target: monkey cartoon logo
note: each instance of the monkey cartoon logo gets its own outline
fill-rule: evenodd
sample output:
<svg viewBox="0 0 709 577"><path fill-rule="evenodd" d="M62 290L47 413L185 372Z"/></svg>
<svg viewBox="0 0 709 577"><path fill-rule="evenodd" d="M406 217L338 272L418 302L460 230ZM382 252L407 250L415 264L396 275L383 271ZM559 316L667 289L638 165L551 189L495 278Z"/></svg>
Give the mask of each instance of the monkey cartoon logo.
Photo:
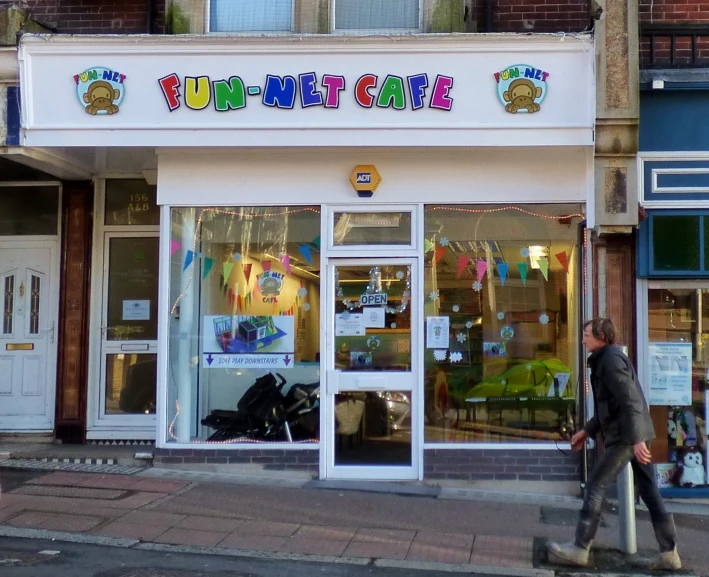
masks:
<svg viewBox="0 0 709 577"><path fill-rule="evenodd" d="M497 85L498 96L506 111L512 114L523 113L534 113L539 111L547 92L547 80L549 73L529 65L515 65L494 74Z"/></svg>
<svg viewBox="0 0 709 577"><path fill-rule="evenodd" d="M123 99L125 90L124 83L126 76L110 69L99 67L94 67L72 77L77 85L77 94L80 102L84 108L85 112L91 115L112 115L119 112L119 106Z"/></svg>

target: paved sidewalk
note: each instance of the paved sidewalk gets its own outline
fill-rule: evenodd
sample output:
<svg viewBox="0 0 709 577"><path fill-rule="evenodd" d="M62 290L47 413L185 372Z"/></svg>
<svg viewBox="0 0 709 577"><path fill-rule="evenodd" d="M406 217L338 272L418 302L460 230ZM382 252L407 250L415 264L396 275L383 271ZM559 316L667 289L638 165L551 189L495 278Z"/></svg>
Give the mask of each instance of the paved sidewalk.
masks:
<svg viewBox="0 0 709 577"><path fill-rule="evenodd" d="M9 528L56 531L161 544L306 555L447 564L472 567L497 567L518 574L530 574L534 568L534 548L545 538L570 538L574 516L571 502L549 500L542 515L539 507L511 497L506 503L469 499L458 500L372 492L185 481L139 475L110 475L58 472L45 474L33 473L21 482L10 484L0 496L0 534L13 534ZM709 536L708 518L688 516L678 521L683 558L697 575L709 575L709 554L705 551ZM610 548L617 542L617 517L608 514L596 544ZM651 525L639 515L638 540L640 549L654 549Z"/></svg>

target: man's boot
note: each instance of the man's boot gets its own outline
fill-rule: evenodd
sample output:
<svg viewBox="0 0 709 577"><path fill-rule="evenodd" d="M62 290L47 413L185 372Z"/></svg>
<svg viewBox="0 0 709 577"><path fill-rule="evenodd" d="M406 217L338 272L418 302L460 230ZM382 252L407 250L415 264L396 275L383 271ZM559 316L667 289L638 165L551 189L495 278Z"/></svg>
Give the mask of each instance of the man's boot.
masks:
<svg viewBox="0 0 709 577"><path fill-rule="evenodd" d="M554 542L548 542L547 547L549 554L549 563L554 564L584 567L588 566L589 558L590 548L579 547L574 541L562 544Z"/></svg>
<svg viewBox="0 0 709 577"><path fill-rule="evenodd" d="M659 554L651 558L639 558L632 563L641 568L651 570L678 570L682 568L682 563L677 551L676 542L677 542L676 529L672 515L668 514L664 519L653 524L654 531L661 551Z"/></svg>

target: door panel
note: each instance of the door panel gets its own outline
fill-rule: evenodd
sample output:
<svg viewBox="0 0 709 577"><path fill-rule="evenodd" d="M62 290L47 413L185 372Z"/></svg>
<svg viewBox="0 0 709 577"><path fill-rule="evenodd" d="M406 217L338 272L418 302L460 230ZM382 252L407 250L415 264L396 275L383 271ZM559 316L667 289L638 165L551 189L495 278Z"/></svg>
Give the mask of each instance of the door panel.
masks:
<svg viewBox="0 0 709 577"><path fill-rule="evenodd" d="M116 426L132 426L151 425L155 418L157 375L157 333L159 253L159 239L157 233L106 233L105 246L104 295L102 326L101 383L100 393L99 422L111 423Z"/></svg>
<svg viewBox="0 0 709 577"><path fill-rule="evenodd" d="M50 248L19 248L0 248L0 309L3 315L0 331L0 393L3 397L0 407L0 414L3 418L3 429L47 429L53 426L53 411L49 410L47 397L49 388L55 386L54 378L49 382L48 366L50 353L55 355L53 321L50 314L50 296L52 290L49 284L52 252Z"/></svg>
<svg viewBox="0 0 709 577"><path fill-rule="evenodd" d="M331 278L329 336L327 383L328 433L327 477L339 478L415 479L418 475L418 425L412 417L418 404L418 373L416 364L412 362L412 351L416 351L418 342L416 297L415 286L416 259L366 259L330 260Z"/></svg>

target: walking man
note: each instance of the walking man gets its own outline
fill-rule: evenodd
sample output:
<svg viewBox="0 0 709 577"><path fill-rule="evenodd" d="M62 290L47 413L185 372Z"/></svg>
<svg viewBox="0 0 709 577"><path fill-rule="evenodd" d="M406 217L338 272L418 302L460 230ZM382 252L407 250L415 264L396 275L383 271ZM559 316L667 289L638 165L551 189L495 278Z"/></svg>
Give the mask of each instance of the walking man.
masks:
<svg viewBox="0 0 709 577"><path fill-rule="evenodd" d="M591 354L588 361L591 371L591 381L596 415L570 440L573 451L580 451L588 438L595 438L600 431L605 449L589 478L574 541L562 544L549 542L550 560L567 565L584 566L588 564L590 548L600 523L602 502L608 487L629 462L631 464L640 495L649 510L660 551L656 558L640 560L638 564L648 569L678 570L682 566L677 550L676 530L672 516L667 512L658 489L648 444L655 436L648 406L638 382L634 368L622 350L615 346L615 329L611 319L597 318L584 324L583 343Z"/></svg>

